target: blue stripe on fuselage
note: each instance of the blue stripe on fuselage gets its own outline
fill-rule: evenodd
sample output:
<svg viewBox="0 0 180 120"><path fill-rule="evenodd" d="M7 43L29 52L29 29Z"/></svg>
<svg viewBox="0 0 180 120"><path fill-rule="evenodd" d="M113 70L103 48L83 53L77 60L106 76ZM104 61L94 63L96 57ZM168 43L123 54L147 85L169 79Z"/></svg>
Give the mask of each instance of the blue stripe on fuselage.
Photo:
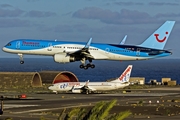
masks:
<svg viewBox="0 0 180 120"><path fill-rule="evenodd" d="M37 50L47 48L49 47L49 45L55 46L56 45L62 45L63 47L63 44L72 44L83 45L83 46L87 44L84 42L74 42L62 41L44 40L40 40L22 39L18 39L10 42L4 47L6 47L10 49L21 50ZM137 55L137 51L140 51L140 56L143 57L149 57L149 54L147 54L152 52L159 53L157 52L161 50L141 47L137 46L127 45L107 44L99 43L91 43L90 47L95 47L95 48L103 50L110 53L119 54L129 56L135 56ZM164 51L163 53L155 55L158 56L166 56L171 52L162 50L160 51ZM152 53L151 55L153 55Z"/></svg>

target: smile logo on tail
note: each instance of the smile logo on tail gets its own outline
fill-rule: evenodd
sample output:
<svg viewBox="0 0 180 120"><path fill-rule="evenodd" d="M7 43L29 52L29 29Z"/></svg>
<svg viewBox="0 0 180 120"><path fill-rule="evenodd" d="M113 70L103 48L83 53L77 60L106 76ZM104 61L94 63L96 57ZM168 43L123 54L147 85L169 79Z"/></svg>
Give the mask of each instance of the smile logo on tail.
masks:
<svg viewBox="0 0 180 120"><path fill-rule="evenodd" d="M154 34L154 36L155 36L157 41L160 42L164 42L166 40L166 36L162 39L161 40L158 38L159 34ZM168 32L167 32L164 34L168 34Z"/></svg>

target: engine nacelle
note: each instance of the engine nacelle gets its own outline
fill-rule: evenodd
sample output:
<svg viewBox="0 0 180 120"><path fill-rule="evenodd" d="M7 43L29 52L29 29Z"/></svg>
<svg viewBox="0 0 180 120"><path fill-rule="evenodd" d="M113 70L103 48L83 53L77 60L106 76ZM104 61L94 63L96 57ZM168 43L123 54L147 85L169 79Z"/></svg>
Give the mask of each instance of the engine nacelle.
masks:
<svg viewBox="0 0 180 120"><path fill-rule="evenodd" d="M82 90L80 89L74 89L73 88L72 93L82 93Z"/></svg>
<svg viewBox="0 0 180 120"><path fill-rule="evenodd" d="M54 60L55 62L64 63L74 62L75 61L75 57L66 55L67 54L55 54L54 56Z"/></svg>

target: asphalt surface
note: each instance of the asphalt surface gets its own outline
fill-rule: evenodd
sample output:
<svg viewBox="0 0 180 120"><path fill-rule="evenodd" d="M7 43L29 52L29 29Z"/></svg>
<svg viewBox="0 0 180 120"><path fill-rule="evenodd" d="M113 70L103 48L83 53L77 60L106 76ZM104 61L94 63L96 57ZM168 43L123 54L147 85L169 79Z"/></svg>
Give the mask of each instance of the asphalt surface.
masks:
<svg viewBox="0 0 180 120"><path fill-rule="evenodd" d="M4 120L8 118L12 118L12 120L39 120L43 117L49 120L57 120L59 114L64 108L69 109L67 108L80 107L85 107L90 108L96 103L100 101L109 101L113 99L117 99L117 105L113 107L110 113L119 112L126 110L130 110L133 114L126 120L139 119L143 120L148 118L155 120L164 120L169 119L173 120L175 119L180 120L180 87L173 88L169 87L167 88L154 88L142 90L132 90L125 93L121 92L112 94L108 93L100 94L88 94L90 95L82 94L77 94L65 93L61 94L47 93L35 93L27 94L26 93L27 97L22 99L17 99L17 93L0 93L0 94L9 97L3 100L4 104L4 114L0 116L0 120ZM138 101L143 101L143 105L137 105ZM174 100L179 100L179 102L171 102ZM159 106L159 110L157 111L158 106Z"/></svg>

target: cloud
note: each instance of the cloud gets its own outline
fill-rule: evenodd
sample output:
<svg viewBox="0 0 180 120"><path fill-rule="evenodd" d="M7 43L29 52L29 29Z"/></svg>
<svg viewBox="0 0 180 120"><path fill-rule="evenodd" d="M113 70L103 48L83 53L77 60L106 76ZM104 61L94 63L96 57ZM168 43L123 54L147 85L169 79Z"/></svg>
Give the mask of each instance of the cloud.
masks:
<svg viewBox="0 0 180 120"><path fill-rule="evenodd" d="M75 24L77 25L73 25L73 28L78 31L81 32L91 32L89 30L91 29L86 25L88 24Z"/></svg>
<svg viewBox="0 0 180 120"><path fill-rule="evenodd" d="M37 24L36 26L39 31L44 32L52 32L53 30L53 28L49 27L45 26L47 25L41 24ZM35 24L34 23L34 25L35 25Z"/></svg>
<svg viewBox="0 0 180 120"><path fill-rule="evenodd" d="M144 3L136 2L116 2L113 4L125 6L136 5L144 5Z"/></svg>
<svg viewBox="0 0 180 120"><path fill-rule="evenodd" d="M180 17L180 13L174 14L176 13L166 13L162 14L164 13L160 13L155 16L155 17L159 18L162 17L166 17L170 18L175 17Z"/></svg>
<svg viewBox="0 0 180 120"><path fill-rule="evenodd" d="M62 25L57 25L54 29L55 32L67 33L76 31L85 33L85 32L89 33L87 32L94 32L92 31L99 32L94 30L97 30L97 28L91 28L87 26L89 25L85 24L81 24L69 25L64 25L60 24Z"/></svg>
<svg viewBox="0 0 180 120"><path fill-rule="evenodd" d="M0 4L0 17L20 17L18 16L24 15L25 17L29 16L27 17L47 17L56 16L56 13L55 12L51 12L47 11L48 12L34 10L27 12L24 11L20 9L14 7L8 4Z"/></svg>
<svg viewBox="0 0 180 120"><path fill-rule="evenodd" d="M54 32L64 33L67 32L73 32L73 27L69 25L58 25L54 28Z"/></svg>
<svg viewBox="0 0 180 120"><path fill-rule="evenodd" d="M41 0L27 0L27 2L36 2Z"/></svg>
<svg viewBox="0 0 180 120"><path fill-rule="evenodd" d="M131 10L123 9L119 12L113 12L109 10L104 10L100 8L94 7L86 7L86 8L79 10L75 12L74 12L72 16L77 18L90 19L99 20L104 23L109 24L140 24L151 23L158 22L158 21L155 17L151 17L148 13L142 12L140 12L136 10Z"/></svg>
<svg viewBox="0 0 180 120"><path fill-rule="evenodd" d="M28 27L32 24L29 23L31 22L27 20L13 19L0 19L0 28L4 28L7 27L5 28L10 27Z"/></svg>
<svg viewBox="0 0 180 120"><path fill-rule="evenodd" d="M54 12L46 12L33 10L28 12L24 15L30 17L49 17L54 16L57 14Z"/></svg>
<svg viewBox="0 0 180 120"><path fill-rule="evenodd" d="M0 17L16 17L20 16L25 12L19 9L9 10L5 10L0 8Z"/></svg>
<svg viewBox="0 0 180 120"><path fill-rule="evenodd" d="M0 7L2 8L13 7L11 5L7 4L1 4Z"/></svg>
<svg viewBox="0 0 180 120"><path fill-rule="evenodd" d="M64 16L71 15L72 13L73 12L68 12L64 14L61 15Z"/></svg>
<svg viewBox="0 0 180 120"><path fill-rule="evenodd" d="M161 6L165 5L174 6L179 6L179 3L172 3L160 2L149 2L149 5L154 5Z"/></svg>

